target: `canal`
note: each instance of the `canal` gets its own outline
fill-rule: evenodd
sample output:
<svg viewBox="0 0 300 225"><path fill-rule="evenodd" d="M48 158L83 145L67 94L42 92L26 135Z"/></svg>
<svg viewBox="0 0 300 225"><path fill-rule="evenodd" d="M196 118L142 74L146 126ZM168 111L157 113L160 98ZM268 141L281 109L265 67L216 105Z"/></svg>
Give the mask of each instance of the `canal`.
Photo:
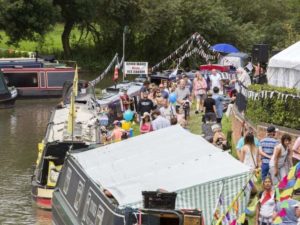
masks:
<svg viewBox="0 0 300 225"><path fill-rule="evenodd" d="M0 110L0 166L1 170L0 175L0 225L13 224L21 225L26 224L51 225L51 211L42 210L37 208L31 198L31 188L30 184L33 167L37 158L37 145L44 137L46 127L51 111L60 99L51 99L17 100L14 108ZM101 88L106 87L112 83L112 75L104 79L99 86ZM85 79L91 80L94 75L86 76L85 74ZM80 73L78 78L82 79Z"/></svg>

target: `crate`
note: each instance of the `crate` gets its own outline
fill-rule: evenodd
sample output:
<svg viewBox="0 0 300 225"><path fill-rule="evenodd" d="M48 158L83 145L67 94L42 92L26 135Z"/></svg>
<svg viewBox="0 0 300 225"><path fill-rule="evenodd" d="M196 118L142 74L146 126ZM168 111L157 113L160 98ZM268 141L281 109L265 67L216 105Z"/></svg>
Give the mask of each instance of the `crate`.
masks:
<svg viewBox="0 0 300 225"><path fill-rule="evenodd" d="M177 193L173 192L169 193L164 193L153 191L142 191L144 208L157 209L175 209L175 205Z"/></svg>

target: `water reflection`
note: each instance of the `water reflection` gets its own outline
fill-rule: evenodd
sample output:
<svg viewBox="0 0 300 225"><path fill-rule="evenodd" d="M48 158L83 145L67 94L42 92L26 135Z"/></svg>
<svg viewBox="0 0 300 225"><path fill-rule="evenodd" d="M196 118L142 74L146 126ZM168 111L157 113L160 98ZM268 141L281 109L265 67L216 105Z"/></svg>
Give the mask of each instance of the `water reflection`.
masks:
<svg viewBox="0 0 300 225"><path fill-rule="evenodd" d="M37 144L41 141L44 136L46 127L52 110L60 99L54 99L17 100L15 108L0 110L0 167L1 171L0 176L0 225L12 224L25 225L31 224L46 225L51 225L51 211L47 211L36 208L31 198L31 188L30 183L33 170L33 164L35 163L37 155ZM97 86L99 87L106 87L112 83L111 77L108 77ZM83 75L80 79L86 79L90 80L96 76Z"/></svg>

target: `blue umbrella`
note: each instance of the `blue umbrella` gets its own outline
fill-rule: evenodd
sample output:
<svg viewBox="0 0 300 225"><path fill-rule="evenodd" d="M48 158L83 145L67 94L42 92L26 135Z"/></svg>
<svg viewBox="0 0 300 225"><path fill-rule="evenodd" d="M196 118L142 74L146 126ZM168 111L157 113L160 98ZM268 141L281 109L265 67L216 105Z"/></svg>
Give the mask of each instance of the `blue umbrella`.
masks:
<svg viewBox="0 0 300 225"><path fill-rule="evenodd" d="M240 51L235 47L233 45L224 43L222 43L214 45L210 48L218 52L227 53L235 53Z"/></svg>

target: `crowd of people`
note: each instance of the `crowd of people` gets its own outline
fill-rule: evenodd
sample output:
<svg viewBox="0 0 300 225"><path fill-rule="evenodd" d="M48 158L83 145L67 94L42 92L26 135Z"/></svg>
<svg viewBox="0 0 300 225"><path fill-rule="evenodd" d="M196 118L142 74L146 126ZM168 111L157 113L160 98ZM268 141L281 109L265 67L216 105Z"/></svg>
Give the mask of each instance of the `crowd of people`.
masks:
<svg viewBox="0 0 300 225"><path fill-rule="evenodd" d="M192 102L195 101L195 116L202 117L203 124L208 124L211 128L212 133L210 141L216 146L224 150L230 148L225 135L222 131L221 123L224 113L229 117L237 96L237 91L234 86L238 82L245 86L250 85L250 79L243 69L239 68L237 71L237 79L229 81L222 80L220 75L214 68L209 76L196 71L194 79L190 80L188 76L183 74L182 76L172 82L166 80L158 85L145 81L140 91L137 104L133 107L133 100L128 95L126 89L120 97L124 112L129 109L134 111L133 119L139 126L140 135L177 124L187 129ZM237 156L240 161L248 166L256 173L256 177L262 180L262 192L258 194L259 200L255 221L257 225L271 225L277 213L280 209L280 204L276 200L274 188L288 173L293 164L292 157L294 151L300 151L300 136L291 147L292 139L290 135L284 133L280 138L274 125L267 128L266 136L260 140L255 136L254 131L251 127L245 127L236 146ZM281 224L297 224L297 219L300 215L300 206L298 201L289 198L288 202L289 206ZM117 120L113 122L114 127L112 132L107 132L105 139L113 141L119 141L128 137L125 133L122 121ZM226 111L224 107L226 99L229 100ZM259 190L254 185L254 191Z"/></svg>

